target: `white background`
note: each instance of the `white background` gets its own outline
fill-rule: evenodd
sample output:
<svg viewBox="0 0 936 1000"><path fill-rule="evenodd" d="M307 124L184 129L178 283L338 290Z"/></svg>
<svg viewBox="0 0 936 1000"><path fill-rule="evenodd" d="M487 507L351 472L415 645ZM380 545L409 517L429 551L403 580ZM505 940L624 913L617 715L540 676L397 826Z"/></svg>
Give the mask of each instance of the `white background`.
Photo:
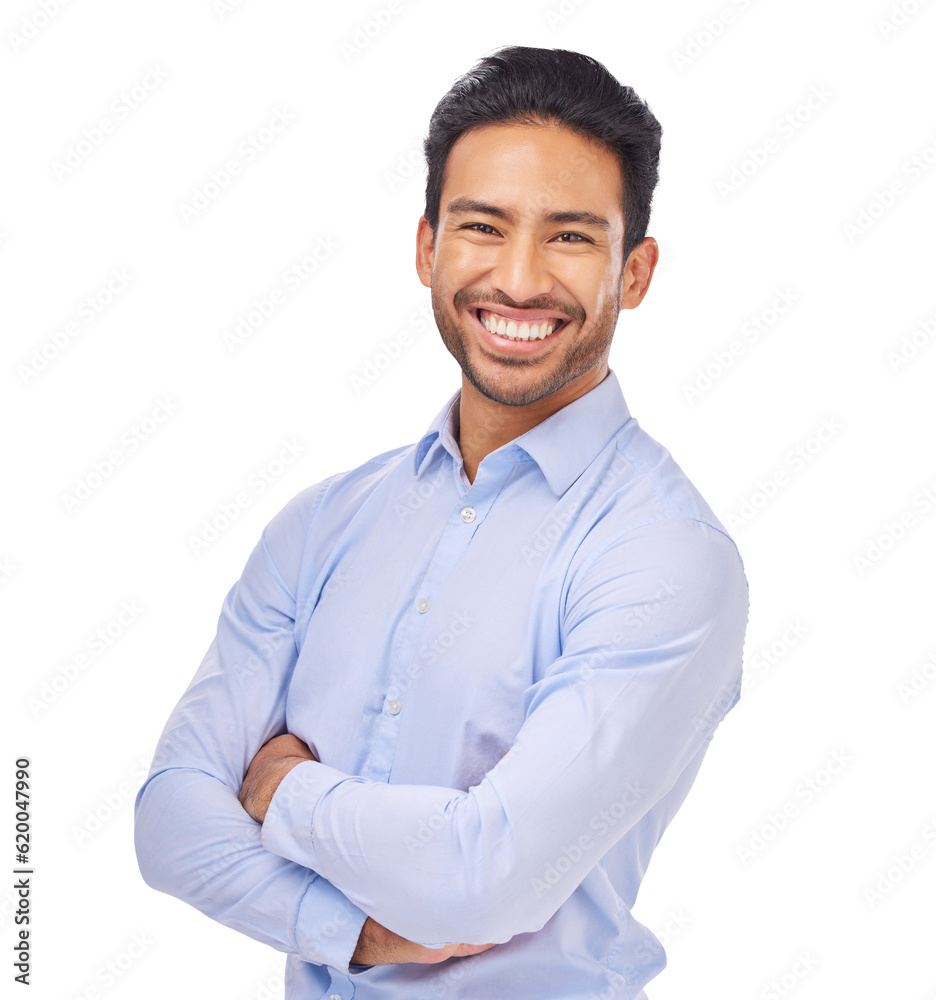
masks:
<svg viewBox="0 0 936 1000"><path fill-rule="evenodd" d="M420 436L460 379L433 326L413 322L430 300L412 264L424 182L419 149L435 102L478 58L505 43L571 48L593 55L647 100L664 127L661 173L650 229L665 254L643 306L621 316L611 361L634 417L672 453L738 541L752 589L744 697L719 730L697 783L656 853L634 912L666 941L670 965L647 989L652 1000L842 996L923 1000L936 996L931 953L936 885L934 546L934 378L935 4L790 0L625 3L608 0L455 3L405 0L377 32L360 33L385 2L79 0L9 0L0 14L2 409L5 484L1 540L8 838L0 859L13 870L13 760L32 758L34 998L234 998L281 996L281 956L143 884L132 851L132 801L162 726L212 640L221 603L267 521L304 486ZM338 247L233 351L222 340L322 239ZM191 540L242 491L251 503L198 554ZM294 120L250 161L236 151L281 109ZM1 888L3 976L12 981L13 894ZM234 156L242 169L221 192L208 182ZM186 221L181 208L207 187L216 197ZM122 461L106 478L90 475L116 448ZM97 145L82 141L105 117L114 124ZM380 352L406 341L392 364L371 369ZM303 450L288 467L275 464L286 442ZM68 504L80 481L98 483L85 501ZM163 400L173 409L159 424L142 422ZM113 641L95 651L88 638L109 625ZM796 301L780 316L769 311L781 291ZM263 493L247 485L261 468L271 479ZM744 332L755 316L766 329L756 340Z"/></svg>

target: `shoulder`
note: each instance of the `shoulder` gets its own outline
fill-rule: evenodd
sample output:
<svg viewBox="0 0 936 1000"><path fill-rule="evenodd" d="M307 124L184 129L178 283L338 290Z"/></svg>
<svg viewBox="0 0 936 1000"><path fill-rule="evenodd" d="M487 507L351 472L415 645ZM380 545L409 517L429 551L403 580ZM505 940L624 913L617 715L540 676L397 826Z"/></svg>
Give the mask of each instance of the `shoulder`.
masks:
<svg viewBox="0 0 936 1000"><path fill-rule="evenodd" d="M393 448L375 456L353 469L334 474L305 488L290 499L264 527L261 537L262 544L281 575L291 585L298 577L304 552L313 539L316 550L327 548L330 536L344 527L348 518L386 478L412 458L413 444Z"/></svg>

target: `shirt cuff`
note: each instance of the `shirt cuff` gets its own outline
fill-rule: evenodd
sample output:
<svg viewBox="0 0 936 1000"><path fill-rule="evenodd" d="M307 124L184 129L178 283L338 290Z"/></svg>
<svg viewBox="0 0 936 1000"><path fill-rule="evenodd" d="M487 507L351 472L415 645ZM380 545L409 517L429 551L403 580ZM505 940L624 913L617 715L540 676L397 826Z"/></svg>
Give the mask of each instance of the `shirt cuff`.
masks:
<svg viewBox="0 0 936 1000"><path fill-rule="evenodd" d="M325 878L319 876L311 883L299 907L296 929L296 939L300 956L305 961L329 966L342 973L361 971L360 966L350 966L350 960L357 946L361 931L366 915Z"/></svg>
<svg viewBox="0 0 936 1000"><path fill-rule="evenodd" d="M315 808L322 796L351 776L315 761L305 761L290 770L280 783L272 798L261 827L261 843L268 851L318 872L315 845L312 828L312 819Z"/></svg>
<svg viewBox="0 0 936 1000"><path fill-rule="evenodd" d="M291 769L279 785L271 801L261 827L261 843L268 851L316 871L311 825L313 810L322 795L349 776L342 772L314 761L306 761ZM326 964L343 973L366 971L366 967L349 965L367 915L325 878L319 874L310 886L301 903L297 920L296 936L301 958L317 964Z"/></svg>

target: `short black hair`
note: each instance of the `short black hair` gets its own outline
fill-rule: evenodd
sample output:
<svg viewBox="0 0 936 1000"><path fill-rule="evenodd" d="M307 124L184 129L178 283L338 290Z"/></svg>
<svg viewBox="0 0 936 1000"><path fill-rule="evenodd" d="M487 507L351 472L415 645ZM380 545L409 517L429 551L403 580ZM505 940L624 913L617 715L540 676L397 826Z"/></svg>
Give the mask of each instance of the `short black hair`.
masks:
<svg viewBox="0 0 936 1000"><path fill-rule="evenodd" d="M435 238L439 220L440 202L448 156L456 141L469 130L491 124L545 125L559 124L585 138L600 143L617 157L621 170L625 227L625 259L646 236L653 193L657 183L662 128L653 113L632 87L621 85L605 66L593 58L571 50L508 46L480 59L473 68L458 79L435 107L423 146L428 169L425 214Z"/></svg>

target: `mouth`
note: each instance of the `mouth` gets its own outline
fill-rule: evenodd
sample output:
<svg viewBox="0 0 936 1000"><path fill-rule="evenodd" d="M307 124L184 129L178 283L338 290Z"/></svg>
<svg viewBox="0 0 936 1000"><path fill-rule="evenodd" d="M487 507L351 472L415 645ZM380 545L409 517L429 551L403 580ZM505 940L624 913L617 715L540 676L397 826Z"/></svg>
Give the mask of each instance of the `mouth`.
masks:
<svg viewBox="0 0 936 1000"><path fill-rule="evenodd" d="M532 314L529 319L522 320L501 314L495 311L480 307L472 310L473 315L486 335L485 340L493 346L515 352L529 353L538 348L541 344L555 340L559 333L569 324L570 320L556 315Z"/></svg>

